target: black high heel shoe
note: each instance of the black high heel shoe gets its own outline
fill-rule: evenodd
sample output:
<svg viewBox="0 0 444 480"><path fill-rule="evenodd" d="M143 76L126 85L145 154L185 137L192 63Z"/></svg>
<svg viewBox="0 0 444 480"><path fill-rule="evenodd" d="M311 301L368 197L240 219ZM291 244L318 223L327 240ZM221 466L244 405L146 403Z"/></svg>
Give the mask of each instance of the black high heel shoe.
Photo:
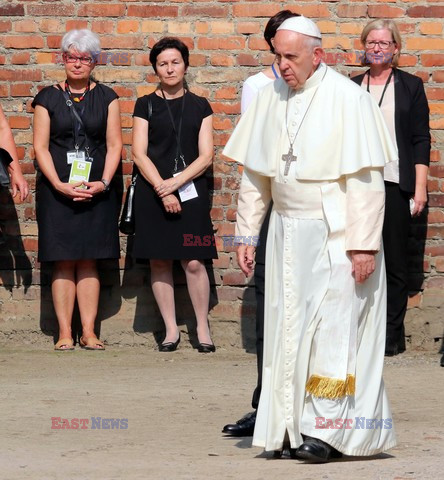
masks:
<svg viewBox="0 0 444 480"><path fill-rule="evenodd" d="M216 351L216 348L214 344L200 343L199 343L197 348L199 353L212 353Z"/></svg>
<svg viewBox="0 0 444 480"><path fill-rule="evenodd" d="M159 352L175 352L180 342L181 338L179 332L179 336L176 342L170 342L162 343L159 347Z"/></svg>

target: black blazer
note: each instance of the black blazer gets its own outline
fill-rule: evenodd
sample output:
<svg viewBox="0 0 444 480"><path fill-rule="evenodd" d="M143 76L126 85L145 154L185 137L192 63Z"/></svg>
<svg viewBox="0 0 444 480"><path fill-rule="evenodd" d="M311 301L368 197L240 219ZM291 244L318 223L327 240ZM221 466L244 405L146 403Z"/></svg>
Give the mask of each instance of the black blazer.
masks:
<svg viewBox="0 0 444 480"><path fill-rule="evenodd" d="M429 109L422 80L416 76L395 68L394 73L395 117L395 129L399 158L400 189L409 193L415 193L415 164L429 165L431 142L429 123ZM359 85L363 82L366 86L366 73L350 78Z"/></svg>

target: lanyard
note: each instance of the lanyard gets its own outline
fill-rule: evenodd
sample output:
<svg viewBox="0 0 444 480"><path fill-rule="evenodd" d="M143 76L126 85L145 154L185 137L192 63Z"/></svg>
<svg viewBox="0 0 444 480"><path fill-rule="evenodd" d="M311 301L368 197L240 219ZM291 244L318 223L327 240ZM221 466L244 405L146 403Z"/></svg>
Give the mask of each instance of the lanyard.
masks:
<svg viewBox="0 0 444 480"><path fill-rule="evenodd" d="M57 86L64 96L68 107L70 112L72 123L73 137L74 135L75 150L78 151L80 147L79 131L83 128L85 139L85 147L86 155L89 159L89 151L88 138L86 133L86 129L83 121L73 104L68 93L62 89L58 84Z"/></svg>
<svg viewBox="0 0 444 480"><path fill-rule="evenodd" d="M381 97L379 101L378 106L381 107L384 96L390 82L392 78L393 74L393 68L385 84ZM370 92L370 69L367 73L367 92L371 93Z"/></svg>
<svg viewBox="0 0 444 480"><path fill-rule="evenodd" d="M275 77L275 79L278 79L279 77L279 75L278 75L274 66L274 62L271 66L271 68Z"/></svg>
<svg viewBox="0 0 444 480"><path fill-rule="evenodd" d="M174 119L168 102L165 96L163 89L160 89L165 102L167 107L168 112L172 125L173 130L176 137L177 145L174 170L173 173L177 173L177 163L179 158L182 159L183 167L187 167L181 150L180 141L181 132L184 109L185 97L186 92L184 89L184 93L182 97L181 112L179 123L179 127L177 131L176 129Z"/></svg>

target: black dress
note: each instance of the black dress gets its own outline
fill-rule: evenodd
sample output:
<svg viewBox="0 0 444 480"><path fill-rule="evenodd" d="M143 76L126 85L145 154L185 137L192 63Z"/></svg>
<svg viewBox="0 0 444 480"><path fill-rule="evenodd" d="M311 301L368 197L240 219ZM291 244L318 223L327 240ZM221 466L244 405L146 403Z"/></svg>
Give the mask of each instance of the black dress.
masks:
<svg viewBox="0 0 444 480"><path fill-rule="evenodd" d="M38 252L39 261L50 261L119 258L119 236L118 231L119 199L112 181L109 191L96 196L89 202L76 202L55 191L46 177L38 170L36 189L36 213L39 231ZM94 88L88 92L82 101L74 104L84 123L89 142L90 155L93 159L89 181L101 180L105 163L106 149L106 133L109 104L118 97L113 90L97 83ZM48 111L50 118L50 133L49 148L58 176L63 183L68 181L71 167L67 162L67 151L74 149L74 140L72 119L63 93L54 86L44 88L35 98L31 106L41 105ZM80 148L84 147L85 138L80 131Z"/></svg>
<svg viewBox="0 0 444 480"><path fill-rule="evenodd" d="M134 257L140 259L208 259L217 258L212 224L210 217L210 210L207 180L204 174L193 180L199 197L181 203L182 211L178 214L167 213L161 201L150 184L140 174L137 179L135 194L135 228ZM173 175L177 147L177 143L164 98L153 93L138 99L135 106L134 116L149 120L149 136L148 156L154 164L163 180L169 178ZM185 92L184 109L181 134L181 148L187 166L198 157L198 138L202 120L213 113L207 100L189 92ZM168 100L177 131L182 107L182 97ZM148 111L149 98L151 102L152 112L150 119Z"/></svg>

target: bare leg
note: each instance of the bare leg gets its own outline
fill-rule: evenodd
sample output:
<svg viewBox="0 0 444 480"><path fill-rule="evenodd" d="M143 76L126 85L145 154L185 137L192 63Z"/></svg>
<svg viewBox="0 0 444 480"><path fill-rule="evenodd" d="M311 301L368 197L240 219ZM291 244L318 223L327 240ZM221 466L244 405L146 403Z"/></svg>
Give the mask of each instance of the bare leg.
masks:
<svg viewBox="0 0 444 480"><path fill-rule="evenodd" d="M72 338L72 318L75 300L76 291L75 282L75 262L71 261L59 261L54 263L52 281L52 291L53 303L59 326L59 339L66 338Z"/></svg>
<svg viewBox="0 0 444 480"><path fill-rule="evenodd" d="M172 260L150 260L151 276L151 283L152 289L166 328L166 335L164 341L161 343L176 342L179 336L179 331L176 321L174 295L174 289L173 274L172 270L173 264Z"/></svg>
<svg viewBox="0 0 444 480"><path fill-rule="evenodd" d="M76 262L76 286L77 298L82 326L82 338L97 338L94 331L94 327L98 309L100 289L100 285L96 262L95 260L80 260Z"/></svg>
<svg viewBox="0 0 444 480"><path fill-rule="evenodd" d="M210 288L209 279L204 263L199 260L182 260L181 263L186 275L188 290L195 313L197 322L197 333L199 342L212 345L211 335L210 337L208 319Z"/></svg>

